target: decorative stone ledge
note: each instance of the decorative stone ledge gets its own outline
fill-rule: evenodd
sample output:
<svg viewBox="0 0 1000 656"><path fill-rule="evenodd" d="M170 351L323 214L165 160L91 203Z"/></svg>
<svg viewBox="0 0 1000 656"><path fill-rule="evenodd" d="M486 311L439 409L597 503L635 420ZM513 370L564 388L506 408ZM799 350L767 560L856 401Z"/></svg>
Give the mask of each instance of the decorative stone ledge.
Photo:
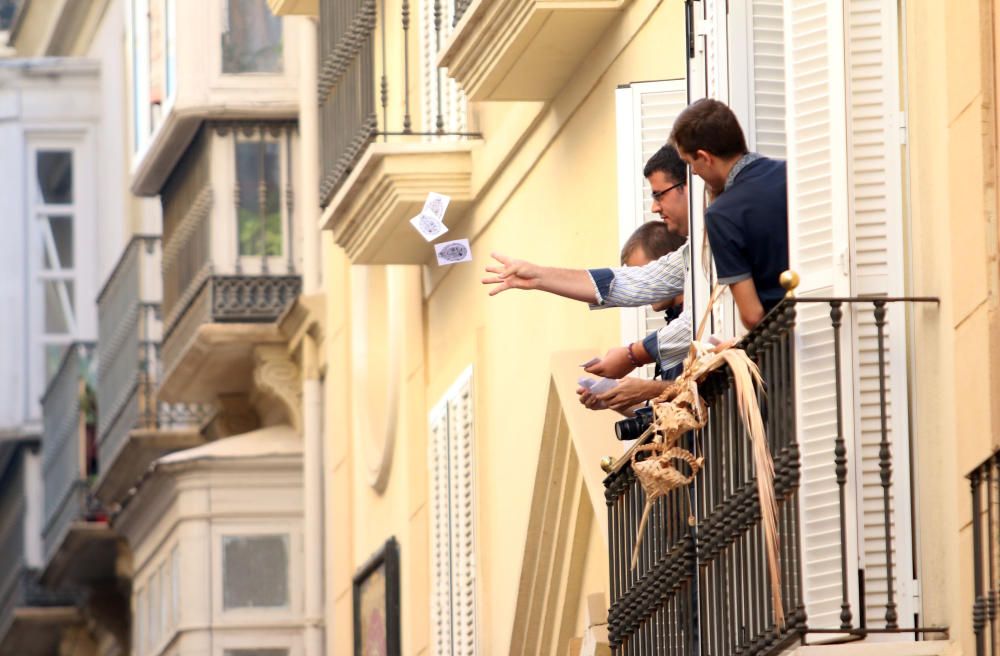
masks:
<svg viewBox="0 0 1000 656"><path fill-rule="evenodd" d="M438 64L448 68L448 75L458 81L471 101L535 101L551 99L562 87L608 27L630 0L476 0L466 11L439 57Z"/></svg>
<svg viewBox="0 0 1000 656"><path fill-rule="evenodd" d="M464 142L404 144L396 143L377 143L369 147L359 163L323 213L323 228L332 230L335 241L341 246L354 264L425 264L433 252L428 244L409 223L409 219L419 213L429 191L440 192L452 198L444 220L450 230L441 240L462 237L453 230L473 201L471 177L473 143Z"/></svg>

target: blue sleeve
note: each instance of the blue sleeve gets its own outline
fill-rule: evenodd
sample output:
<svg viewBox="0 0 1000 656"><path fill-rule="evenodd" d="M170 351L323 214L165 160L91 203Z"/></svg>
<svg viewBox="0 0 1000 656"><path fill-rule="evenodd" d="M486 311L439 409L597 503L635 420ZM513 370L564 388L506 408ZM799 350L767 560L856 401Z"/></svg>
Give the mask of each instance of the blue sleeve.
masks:
<svg viewBox="0 0 1000 656"><path fill-rule="evenodd" d="M750 278L752 274L752 268L746 255L745 246L745 236L741 225L726 215L712 211L710 207L705 214L705 224L712 251L713 258L718 275L720 284L730 284Z"/></svg>
<svg viewBox="0 0 1000 656"><path fill-rule="evenodd" d="M655 362L659 362L658 333L656 332L650 332L642 341L643 346L647 353Z"/></svg>
<svg viewBox="0 0 1000 656"><path fill-rule="evenodd" d="M613 270L609 268L602 268L598 269L590 269L588 272L596 287L598 305L602 305L609 292L611 284L615 277Z"/></svg>

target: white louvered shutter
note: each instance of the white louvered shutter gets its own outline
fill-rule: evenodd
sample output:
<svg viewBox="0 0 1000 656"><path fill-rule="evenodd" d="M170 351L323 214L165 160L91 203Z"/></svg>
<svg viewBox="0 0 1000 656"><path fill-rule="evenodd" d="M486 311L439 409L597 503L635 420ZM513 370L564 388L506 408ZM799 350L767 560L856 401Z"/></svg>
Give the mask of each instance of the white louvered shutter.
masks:
<svg viewBox="0 0 1000 656"><path fill-rule="evenodd" d="M437 66L436 62L440 46L446 42L454 28L455 2L441 2L438 8L441 13L439 21L440 31L436 29L434 2L421 2L420 7L419 26L421 62L421 101L420 124L412 129L425 134L424 140L435 140L453 137L440 137L432 135L438 130L439 120L446 132L467 132L467 102L464 94L456 81L448 77L445 71Z"/></svg>
<svg viewBox="0 0 1000 656"><path fill-rule="evenodd" d="M787 121L789 247L790 267L802 276L798 296L847 296L850 290L846 259L848 251L847 162L844 146L846 139L844 50L842 0L798 0L786 4L784 21ZM806 611L810 627L840 627L841 573L838 490L834 469L833 455L837 428L834 346L827 304L801 303L798 307L795 352L796 417L802 467L799 496L801 563ZM845 426L850 426L850 403L844 403ZM844 329L844 343L851 343L850 330Z"/></svg>
<svg viewBox="0 0 1000 656"><path fill-rule="evenodd" d="M645 162L667 142L674 120L687 104L686 84L683 79L630 84L616 89L616 105L619 217L619 242L621 247L636 228L648 221L661 220L659 216L650 212L651 202L651 189L643 173ZM663 325L663 315L646 308L621 308L623 344L635 342ZM652 377L653 367L648 365L641 372L644 377Z"/></svg>
<svg viewBox="0 0 1000 656"><path fill-rule="evenodd" d="M850 191L852 294L904 296L902 188L898 46L896 0L847 0L846 27ZM871 305L857 306L851 317L854 336L853 348L854 434L859 442L850 465L861 474L855 479L859 510L859 569L864 571L868 626L885 626L887 590L884 506L879 464L881 434L877 337ZM892 459L891 513L894 601L901 626L915 613L911 535L905 322L905 307L901 304L888 304L886 339L887 413Z"/></svg>
<svg viewBox="0 0 1000 656"><path fill-rule="evenodd" d="M476 652L476 581L474 509L474 437L472 371L470 367L459 379L430 413L429 461L431 470L432 542L431 548L432 574L432 613L434 654L451 656L474 656Z"/></svg>

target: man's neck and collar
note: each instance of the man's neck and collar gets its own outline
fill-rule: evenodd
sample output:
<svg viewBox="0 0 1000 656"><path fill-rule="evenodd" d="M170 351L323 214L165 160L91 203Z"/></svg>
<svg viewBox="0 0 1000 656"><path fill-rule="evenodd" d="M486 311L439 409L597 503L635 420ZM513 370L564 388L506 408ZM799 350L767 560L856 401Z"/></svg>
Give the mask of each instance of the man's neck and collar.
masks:
<svg viewBox="0 0 1000 656"><path fill-rule="evenodd" d="M734 160L726 176L723 191L728 190L734 183L736 178L743 169L750 164L755 161L762 158L762 155L754 152L747 152L739 158Z"/></svg>

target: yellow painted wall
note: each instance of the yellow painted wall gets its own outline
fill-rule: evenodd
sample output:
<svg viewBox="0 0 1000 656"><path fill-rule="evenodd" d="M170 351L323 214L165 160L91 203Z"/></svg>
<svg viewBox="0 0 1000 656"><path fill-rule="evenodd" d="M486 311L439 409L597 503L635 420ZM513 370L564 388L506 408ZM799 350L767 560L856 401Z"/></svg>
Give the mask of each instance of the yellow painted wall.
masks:
<svg viewBox="0 0 1000 656"><path fill-rule="evenodd" d="M914 395L918 524L925 624L950 626L964 653L972 653L971 504L966 474L1000 445L1000 383L1000 323L998 319L998 282L995 165L996 154L993 91L996 60L991 38L993 0L965 0L958 2L908 2L906 23L910 172L912 224L913 292L941 297L940 311L917 311L912 318L918 354Z"/></svg>
<svg viewBox="0 0 1000 656"><path fill-rule="evenodd" d="M473 183L479 195L469 215L453 228L454 237L471 237L475 261L445 270L397 267L401 283L394 327L405 347L400 376L400 413L391 473L385 492L379 496L368 484L363 457L364 437L354 434L349 414L374 411L350 400L349 359L352 308L388 302L384 295L348 299L350 273L342 256L329 247L325 254L327 305L327 456L328 496L330 653L350 653L351 575L390 534L398 537L402 553L403 654L417 654L429 651L430 595L426 436L428 412L467 366L474 366L476 449L476 515L480 645L484 654L509 652L532 491L549 390L551 353L586 347L596 355L621 342L618 311L590 312L585 305L539 293L508 292L492 299L480 282L493 250L568 268L617 264L618 234L614 89L621 83L683 77L685 72L684 14L682 0L639 0L629 3L587 60L551 103L492 103L473 106L470 114L486 140L474 154ZM578 573L587 592L607 592L606 546L596 523L605 521L601 514L592 528L586 570ZM576 606L577 636L582 633L584 593ZM598 468L597 461L580 466Z"/></svg>

